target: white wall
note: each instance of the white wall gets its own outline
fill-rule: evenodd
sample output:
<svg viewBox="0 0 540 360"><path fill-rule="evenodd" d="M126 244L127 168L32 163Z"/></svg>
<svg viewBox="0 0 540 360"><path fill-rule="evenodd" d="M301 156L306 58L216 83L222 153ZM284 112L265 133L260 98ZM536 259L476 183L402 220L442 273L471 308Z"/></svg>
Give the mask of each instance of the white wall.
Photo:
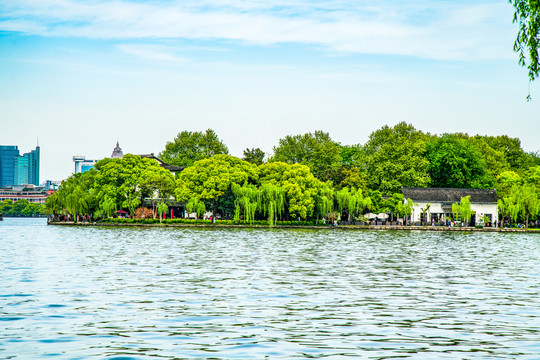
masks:
<svg viewBox="0 0 540 360"><path fill-rule="evenodd" d="M497 204L493 203L487 204L472 203L471 206L473 213L476 212L476 220L475 218L476 223L480 222L484 214L492 214L492 221L498 220L498 211ZM425 208L428 203L426 202L416 202L413 206L413 212L411 216L411 222L419 222L421 218L421 208ZM428 221L429 222L431 218L429 213L443 213L442 207L442 203L430 203L430 208L427 213Z"/></svg>

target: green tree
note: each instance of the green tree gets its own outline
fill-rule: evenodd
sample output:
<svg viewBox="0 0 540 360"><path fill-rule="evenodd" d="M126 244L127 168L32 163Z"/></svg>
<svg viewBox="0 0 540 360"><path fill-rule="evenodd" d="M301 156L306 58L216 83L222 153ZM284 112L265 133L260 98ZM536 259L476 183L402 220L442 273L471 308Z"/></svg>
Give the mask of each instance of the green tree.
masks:
<svg viewBox="0 0 540 360"><path fill-rule="evenodd" d="M523 212L525 222L526 226L529 226L529 219L537 216L540 210L540 201L536 187L533 185L523 185L519 190L519 197L521 204L520 208Z"/></svg>
<svg viewBox="0 0 540 360"><path fill-rule="evenodd" d="M203 201L209 204L213 214L213 220L215 218L222 196L231 189L231 184L239 184L252 183L258 179L259 171L255 165L229 155L215 155L213 158L196 161L194 165L183 170L176 183L175 197L180 201L188 202L192 200L196 202Z"/></svg>
<svg viewBox="0 0 540 360"><path fill-rule="evenodd" d="M208 129L204 132L199 132L183 131L177 135L175 139L171 142L167 142L164 150L158 155L163 161L173 165L187 167L191 166L196 162L200 160L210 158L215 155L229 153L227 146L221 141L213 130Z"/></svg>
<svg viewBox="0 0 540 360"><path fill-rule="evenodd" d="M540 3L536 0L509 0L514 7L515 11L513 22L519 24L519 28L513 50L519 54L519 65L527 67L529 79L532 83L539 75L540 70L539 61L540 25ZM530 93L526 99L530 100Z"/></svg>
<svg viewBox="0 0 540 360"><path fill-rule="evenodd" d="M242 209L244 213L244 222L252 222L255 218L255 214L259 207L260 209L261 199L261 192L255 185L246 183L242 185L235 183L231 185L232 194L233 193L235 197L234 205L235 203L235 213L234 218L236 221L240 220Z"/></svg>
<svg viewBox="0 0 540 360"><path fill-rule="evenodd" d="M487 167L482 157L481 153L464 140L460 139L454 135L446 134L436 140L427 144L427 158L429 162L429 171L432 181L432 186L436 187L453 188L488 188L493 186L494 180L488 176Z"/></svg>
<svg viewBox="0 0 540 360"><path fill-rule="evenodd" d="M1 203L0 210L0 214L3 214L3 216L11 216L13 204L13 201L10 199L6 199Z"/></svg>
<svg viewBox="0 0 540 360"><path fill-rule="evenodd" d="M252 163L256 165L260 165L265 162L264 161L265 153L259 148L251 148L253 149L246 148L243 152L243 160Z"/></svg>
<svg viewBox="0 0 540 360"><path fill-rule="evenodd" d="M113 200L117 209L125 208L129 210L132 215L137 207L142 203L141 181L145 180L144 174L150 174L152 171L160 174L167 170L162 169L155 160L141 157L136 155L126 154L120 159L104 159L95 164L96 171L94 186L96 195L100 204L107 198L107 202Z"/></svg>
<svg viewBox="0 0 540 360"><path fill-rule="evenodd" d="M160 223L162 223L163 215L166 214L169 208L166 202L161 201L157 207L157 210L159 214Z"/></svg>
<svg viewBox="0 0 540 360"><path fill-rule="evenodd" d="M62 213L63 209L64 208L62 203L59 198L58 193L59 192L55 191L46 198L45 202L45 206L48 211L53 215L53 221L56 221L58 219L58 215ZM0 213L2 212L0 209Z"/></svg>
<svg viewBox="0 0 540 360"><path fill-rule="evenodd" d="M305 219L309 216L313 215L316 205L318 195L325 185L313 175L307 166L299 164L289 164L282 162L272 162L263 164L259 167L260 171L259 186L266 184L270 184L278 187L282 189L286 200L286 209L291 217Z"/></svg>
<svg viewBox="0 0 540 360"><path fill-rule="evenodd" d="M463 220L461 221L465 221L465 226L468 226L468 223L472 215L472 209L470 200L470 196L461 197L461 198L459 203L453 203L452 206L452 211L454 215L454 218L458 219L458 218Z"/></svg>
<svg viewBox="0 0 540 360"><path fill-rule="evenodd" d="M521 142L518 138L511 138L507 135L495 136L497 137L489 136L475 136L476 139L485 141L487 144L499 154L503 154L503 157L498 160L502 165L504 170L512 170L520 173L527 170L531 166L533 165L533 158L522 149Z"/></svg>
<svg viewBox="0 0 540 360"><path fill-rule="evenodd" d="M279 140L279 145L273 149L275 154L269 161L276 162L280 161L289 164L302 164L308 166L312 174L320 180L325 181L334 179L341 165L341 147L337 142L333 141L328 133L321 131L316 131L313 133L307 133L303 135L287 136Z"/></svg>
<svg viewBox="0 0 540 360"><path fill-rule="evenodd" d="M371 207L372 203L370 197L364 197L360 189L348 188L344 188L336 193L336 197L338 205L338 210L342 215L345 211L348 215L348 223L351 224L353 218L356 218L363 213L364 209Z"/></svg>
<svg viewBox="0 0 540 360"><path fill-rule="evenodd" d="M170 199L171 195L173 195L175 187L175 179L171 172L163 168L156 163L155 165L151 165L142 171L139 186L142 192L147 195L151 202L154 215L154 219L159 209L159 204L161 204L165 201ZM161 220L161 214L160 216L160 222Z"/></svg>
<svg viewBox="0 0 540 360"><path fill-rule="evenodd" d="M275 184L271 183L264 183L259 187L261 196L261 209L267 218L271 227L279 217L281 217L285 210L285 194L282 188Z"/></svg>
<svg viewBox="0 0 540 360"><path fill-rule="evenodd" d="M428 171L429 163L425 156L426 150L426 141L429 140L429 136L417 130L411 125L401 122L393 127L385 126L371 134L368 141L363 147L365 159L365 172L367 176L368 187L374 190L380 190L382 194L389 195L399 191L402 186L411 187L427 187L430 183L430 177Z"/></svg>

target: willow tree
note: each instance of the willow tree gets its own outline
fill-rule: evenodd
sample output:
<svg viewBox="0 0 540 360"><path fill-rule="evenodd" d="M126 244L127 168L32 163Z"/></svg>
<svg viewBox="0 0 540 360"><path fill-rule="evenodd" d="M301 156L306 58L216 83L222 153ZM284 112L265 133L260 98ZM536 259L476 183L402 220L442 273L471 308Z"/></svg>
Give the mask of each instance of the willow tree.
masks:
<svg viewBox="0 0 540 360"><path fill-rule="evenodd" d="M206 208L204 202L203 202L199 199L195 197L191 197L185 204L185 208L188 213L195 213L196 217L195 221L200 217L206 212Z"/></svg>
<svg viewBox="0 0 540 360"><path fill-rule="evenodd" d="M472 209L470 200L470 196L461 197L461 198L459 203L453 203L452 206L452 211L455 217L456 218L460 218L465 221L465 226L467 226L471 216L472 216Z"/></svg>
<svg viewBox="0 0 540 360"><path fill-rule="evenodd" d="M267 218L270 226L273 226L276 220L281 217L285 210L285 194L282 188L277 185L269 183L265 183L260 186L260 195L261 193L260 201L261 209L264 214Z"/></svg>
<svg viewBox="0 0 540 360"><path fill-rule="evenodd" d="M239 222L243 208L244 218L244 222L252 222L255 218L255 213L260 206L261 200L261 193L256 186L251 184L247 184L241 185L234 183L231 187L232 192L235 198L234 202L235 208L234 220Z"/></svg>
<svg viewBox="0 0 540 360"><path fill-rule="evenodd" d="M525 217L526 225L527 227L529 224L529 218L537 216L540 210L540 200L538 196L536 187L533 185L524 185L519 189L521 193L520 196L521 203L521 207Z"/></svg>
<svg viewBox="0 0 540 360"><path fill-rule="evenodd" d="M107 195L105 195L103 199L100 201L100 205L99 206L103 214L107 216L109 219L117 210L117 204L115 200Z"/></svg>
<svg viewBox="0 0 540 360"><path fill-rule="evenodd" d="M519 24L519 28L514 47L514 51L518 53L519 57L519 64L527 68L530 82L534 81L540 74L539 56L540 40L540 2L537 0L508 0L514 6L515 12L513 22ZM530 101L530 92L526 99Z"/></svg>
<svg viewBox="0 0 540 360"><path fill-rule="evenodd" d="M216 213L224 194L230 191L232 184L240 184L253 183L259 178L259 171L256 165L250 163L229 155L215 155L214 157L197 161L191 166L182 171L176 182L176 186L175 193L177 200L187 202L191 199L197 199L197 201L203 201L209 205L211 209L213 219L215 219Z"/></svg>
<svg viewBox="0 0 540 360"><path fill-rule="evenodd" d="M263 164L259 167L260 171L259 185L270 184L280 187L285 195L286 209L291 217L305 219L309 216L313 215L316 204L316 197L319 191L325 184L314 177L310 170L306 165L296 164L287 164L283 162L273 162Z"/></svg>
<svg viewBox="0 0 540 360"><path fill-rule="evenodd" d="M352 218L355 218L363 212L363 210L371 206L371 199L368 197L364 197L360 189L350 188L344 188L336 193L336 197L338 205L339 212L342 213L345 211L348 213L348 223L351 224Z"/></svg>
<svg viewBox="0 0 540 360"><path fill-rule="evenodd" d="M330 182L326 182L320 188L318 193L316 197L316 205L318 214L317 217L317 223L319 219L319 215L325 218L334 212L335 192Z"/></svg>

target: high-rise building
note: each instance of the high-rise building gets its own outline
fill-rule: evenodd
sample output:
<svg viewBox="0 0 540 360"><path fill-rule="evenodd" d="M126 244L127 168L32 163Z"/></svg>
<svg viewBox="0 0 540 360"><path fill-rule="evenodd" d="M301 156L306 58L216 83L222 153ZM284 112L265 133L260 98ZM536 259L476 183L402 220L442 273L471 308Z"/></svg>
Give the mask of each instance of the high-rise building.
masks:
<svg viewBox="0 0 540 360"><path fill-rule="evenodd" d="M12 146L0 145L0 187L10 186L14 185L15 169L15 160L19 155L19 151L17 146Z"/></svg>
<svg viewBox="0 0 540 360"><path fill-rule="evenodd" d="M0 148L0 187L31 184L35 185L39 185L40 163L40 148L38 145L36 149L24 154L21 157L17 146L2 146Z"/></svg>

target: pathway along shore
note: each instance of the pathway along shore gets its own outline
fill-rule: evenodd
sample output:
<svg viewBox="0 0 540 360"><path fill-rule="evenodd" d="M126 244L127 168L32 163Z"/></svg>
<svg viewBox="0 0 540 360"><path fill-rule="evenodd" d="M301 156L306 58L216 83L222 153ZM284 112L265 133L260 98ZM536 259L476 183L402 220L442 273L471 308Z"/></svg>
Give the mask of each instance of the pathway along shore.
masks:
<svg viewBox="0 0 540 360"><path fill-rule="evenodd" d="M447 231L470 232L502 232L525 233L535 233L540 234L540 229L494 228L458 227L434 226L408 226L386 225L346 225L332 226L328 225L322 226L290 225L276 225L272 226L264 225L234 224L172 224L158 223L152 224L130 223L112 223L90 222L67 222L48 222L48 225L61 226L96 226L119 227L146 227L151 228L155 227L162 228L168 227L193 228L234 228L285 229L308 229L331 230L385 230L390 231L394 230L415 231Z"/></svg>

